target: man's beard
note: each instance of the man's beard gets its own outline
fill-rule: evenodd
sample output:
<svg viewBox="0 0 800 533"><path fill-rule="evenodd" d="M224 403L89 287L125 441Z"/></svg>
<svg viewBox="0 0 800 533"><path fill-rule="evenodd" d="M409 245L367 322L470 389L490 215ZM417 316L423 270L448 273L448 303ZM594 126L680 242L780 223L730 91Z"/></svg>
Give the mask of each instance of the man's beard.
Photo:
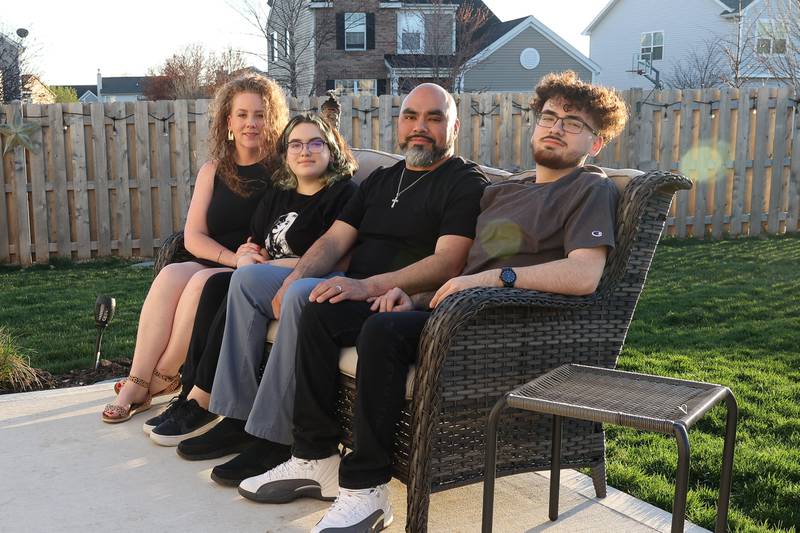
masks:
<svg viewBox="0 0 800 533"><path fill-rule="evenodd" d="M544 149L536 149L533 154L535 163L554 170L572 168L580 166L584 158L583 156L573 159L568 160L561 156Z"/></svg>
<svg viewBox="0 0 800 533"><path fill-rule="evenodd" d="M429 167L444 158L453 146L453 139L448 139L446 146L439 146L433 139L428 138L432 144L430 148L416 145L409 146L408 140L401 142L399 146L404 152L406 162L412 166L416 167L425 168Z"/></svg>
<svg viewBox="0 0 800 533"><path fill-rule="evenodd" d="M575 158L566 159L563 155L559 155L545 148L536 148L535 143L532 144L534 160L538 165L555 170L573 168L581 165L585 159L585 155L582 155ZM549 138L545 137L542 140Z"/></svg>

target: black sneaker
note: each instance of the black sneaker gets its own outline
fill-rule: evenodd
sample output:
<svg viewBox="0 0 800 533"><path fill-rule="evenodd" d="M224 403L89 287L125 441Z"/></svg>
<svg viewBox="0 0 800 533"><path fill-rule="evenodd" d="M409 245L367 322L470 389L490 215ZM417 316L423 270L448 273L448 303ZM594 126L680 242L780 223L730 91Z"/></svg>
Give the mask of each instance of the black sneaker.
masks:
<svg viewBox="0 0 800 533"><path fill-rule="evenodd" d="M179 406L187 400L179 395L171 399L166 409L160 414L147 420L143 425L143 431L149 436L152 430L152 429L171 417L171 416Z"/></svg>
<svg viewBox="0 0 800 533"><path fill-rule="evenodd" d="M257 438L254 442L250 443L243 452L229 461L213 468L211 474L211 479L222 485L236 487L244 479L262 474L291 458L291 446L275 443L265 439Z"/></svg>
<svg viewBox="0 0 800 533"><path fill-rule="evenodd" d="M150 434L150 438L156 443L163 446L176 446L182 441L206 433L217 420L218 416L199 406L196 400L187 400L176 407L170 417L154 428Z"/></svg>
<svg viewBox="0 0 800 533"><path fill-rule="evenodd" d="M182 441L178 446L177 451L178 455L187 460L202 460L218 458L230 454L240 452L256 438L246 433L244 429L245 421L231 418L223 418L220 422L203 435Z"/></svg>

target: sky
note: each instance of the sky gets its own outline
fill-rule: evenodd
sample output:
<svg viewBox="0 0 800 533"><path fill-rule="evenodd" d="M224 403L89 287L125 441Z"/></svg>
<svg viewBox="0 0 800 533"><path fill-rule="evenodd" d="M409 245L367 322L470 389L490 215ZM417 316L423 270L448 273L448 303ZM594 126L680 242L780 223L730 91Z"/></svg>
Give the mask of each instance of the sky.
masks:
<svg viewBox="0 0 800 533"><path fill-rule="evenodd" d="M95 84L98 68L105 77L147 75L148 69L156 68L168 57L191 43L201 43L208 51L220 51L230 47L244 51L257 52L265 48L266 43L234 8L238 0L141 0L116 5L125 8L111 10L107 1L85 0L79 4L58 0L4 0L0 18L0 30L13 34L15 28L24 27L30 31L25 43L32 51L35 70L46 84ZM534 16L587 56L590 41L580 34L605 4L606 0L483 0L502 21L530 15ZM247 56L247 63L265 70L266 63L255 56Z"/></svg>

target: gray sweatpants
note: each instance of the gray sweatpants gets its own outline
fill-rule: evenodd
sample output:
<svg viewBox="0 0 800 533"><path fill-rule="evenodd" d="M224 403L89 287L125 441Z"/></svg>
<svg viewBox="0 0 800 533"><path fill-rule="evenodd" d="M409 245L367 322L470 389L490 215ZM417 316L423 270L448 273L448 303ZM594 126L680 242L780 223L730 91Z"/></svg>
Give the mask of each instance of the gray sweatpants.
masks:
<svg viewBox="0 0 800 533"><path fill-rule="evenodd" d="M270 302L292 269L265 265L250 265L237 270L232 277L227 300L227 315L220 356L214 379L209 410L216 414L247 421L245 429L250 434L282 444L291 444L295 386L295 352L300 315L311 291L322 279L308 278L297 280L287 290L283 298L278 331L260 383L257 375L262 359L268 322L274 319Z"/></svg>

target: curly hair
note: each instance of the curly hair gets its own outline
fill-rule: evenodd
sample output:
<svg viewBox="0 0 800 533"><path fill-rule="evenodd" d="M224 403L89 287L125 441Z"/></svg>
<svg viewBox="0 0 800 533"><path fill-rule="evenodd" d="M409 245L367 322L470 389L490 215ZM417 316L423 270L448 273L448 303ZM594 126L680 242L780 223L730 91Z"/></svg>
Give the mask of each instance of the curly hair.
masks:
<svg viewBox="0 0 800 533"><path fill-rule="evenodd" d="M615 90L608 88L587 83L580 80L575 72L569 70L559 73L551 73L543 77L535 89L535 94L531 100L530 106L537 114L541 113L543 106L548 99L561 97L576 108L587 113L596 125L600 136L607 142L613 139L623 130L628 118L628 110L625 103Z"/></svg>
<svg viewBox="0 0 800 533"><path fill-rule="evenodd" d="M330 151L330 160L326 170L321 178L324 186L328 186L336 182L352 176L358 168L356 160L346 142L339 132L333 128L321 117L311 114L301 114L293 117L286 126L280 137L278 146L280 162L277 169L272 176L273 185L283 189L295 189L298 184L297 178L289 166L287 159L288 144L290 134L297 125L306 123L315 125L320 131L323 139Z"/></svg>
<svg viewBox="0 0 800 533"><path fill-rule="evenodd" d="M265 115L265 123L261 138L260 163L265 167L267 176L275 169L278 163L277 147L280 134L288 119L288 109L282 89L271 79L255 74L245 74L227 82L216 91L211 107L212 115L209 136L209 147L210 157L217 162L217 173L229 188L241 196L247 197L264 186L265 182L253 183L244 179L238 175L234 157L236 150L235 143L228 140L228 118L232 112L233 99L238 95L244 93L251 93L259 96L263 103Z"/></svg>

